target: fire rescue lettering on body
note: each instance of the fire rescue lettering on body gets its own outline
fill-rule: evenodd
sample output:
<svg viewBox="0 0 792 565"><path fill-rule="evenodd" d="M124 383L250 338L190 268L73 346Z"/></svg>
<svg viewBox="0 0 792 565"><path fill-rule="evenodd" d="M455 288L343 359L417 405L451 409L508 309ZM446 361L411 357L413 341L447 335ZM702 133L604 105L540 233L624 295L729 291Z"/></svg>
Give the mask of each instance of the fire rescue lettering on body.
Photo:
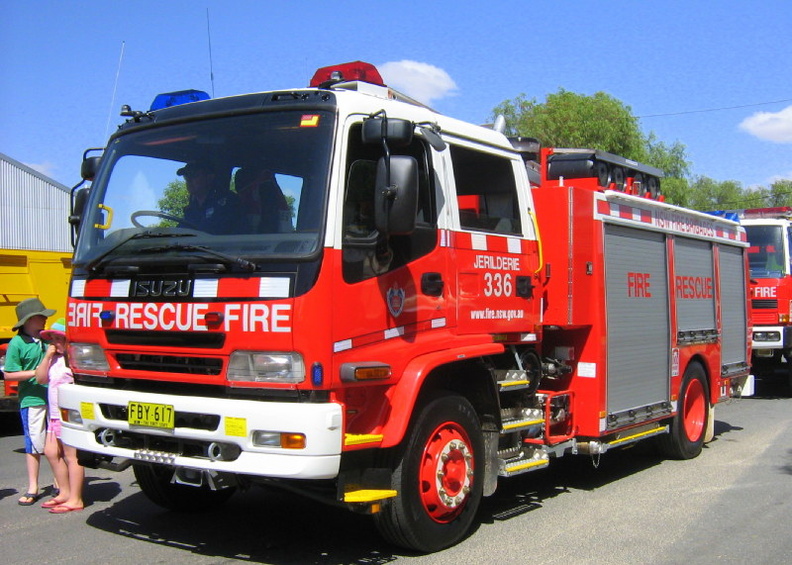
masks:
<svg viewBox="0 0 792 565"><path fill-rule="evenodd" d="M633 298L652 298L651 290L650 273L627 272L627 283L628 297Z"/></svg>
<svg viewBox="0 0 792 565"><path fill-rule="evenodd" d="M711 277L683 276L676 276L676 294L677 298L686 299L713 299L713 281Z"/></svg>
<svg viewBox="0 0 792 565"><path fill-rule="evenodd" d="M115 329L181 331L208 331L204 316L211 312L221 312L222 319L217 329L256 332L290 332L292 328L292 304L240 304L236 303L216 304L194 303L126 303L82 302L69 304L68 325L78 327L111 327ZM101 315L103 311L112 313L112 319L103 321Z"/></svg>

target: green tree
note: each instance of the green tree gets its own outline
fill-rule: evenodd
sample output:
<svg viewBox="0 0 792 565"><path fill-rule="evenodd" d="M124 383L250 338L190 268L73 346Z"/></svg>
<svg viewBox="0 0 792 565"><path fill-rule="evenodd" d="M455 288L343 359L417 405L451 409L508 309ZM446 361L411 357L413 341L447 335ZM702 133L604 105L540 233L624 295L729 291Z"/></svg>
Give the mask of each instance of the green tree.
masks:
<svg viewBox="0 0 792 565"><path fill-rule="evenodd" d="M687 205L693 209L705 211L715 210L734 209L736 203L740 202L743 197L743 189L740 183L735 181L717 181L705 176L700 176L695 179L691 185L690 200Z"/></svg>
<svg viewBox="0 0 792 565"><path fill-rule="evenodd" d="M158 202L158 207L163 212L178 217L182 217L184 208L188 205L189 197L185 180L175 180L170 182L163 192L163 196ZM172 221L165 225L175 225Z"/></svg>
<svg viewBox="0 0 792 565"><path fill-rule="evenodd" d="M653 131L646 137L646 158L645 163L663 171L664 177L661 181L661 190L667 202L683 206L689 206L691 186L688 179L690 174L690 164L686 155L686 148L681 142L677 141L670 145L658 140Z"/></svg>
<svg viewBox="0 0 792 565"><path fill-rule="evenodd" d="M507 134L536 137L545 147L565 147L598 149L643 162L646 157L646 143L636 118L629 107L613 97L603 92L598 92L591 96L578 94L562 89L548 96L544 104L532 99L527 99L523 93L513 100L504 101L494 109L494 115L504 115L507 125Z"/></svg>
<svg viewBox="0 0 792 565"><path fill-rule="evenodd" d="M669 144L659 141L654 133L643 135L638 120L628 106L604 92L598 92L590 97L560 89L557 93L548 95L544 104L528 98L523 94L512 100L504 101L493 110L494 116L503 115L507 123L506 134L535 137L546 147L574 147L598 149L650 165L662 170L665 176L660 183L667 202L687 206L691 200L689 179L690 167L685 146L679 141Z"/></svg>
<svg viewBox="0 0 792 565"><path fill-rule="evenodd" d="M780 207L784 206L788 207L792 207L792 180L778 180L771 185L765 204L768 207Z"/></svg>

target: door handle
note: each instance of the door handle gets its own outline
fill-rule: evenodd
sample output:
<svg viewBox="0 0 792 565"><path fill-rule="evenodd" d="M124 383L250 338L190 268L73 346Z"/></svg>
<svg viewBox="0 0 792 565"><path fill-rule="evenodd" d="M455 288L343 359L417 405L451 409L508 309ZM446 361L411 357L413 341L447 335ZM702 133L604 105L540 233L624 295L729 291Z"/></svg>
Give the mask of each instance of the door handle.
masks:
<svg viewBox="0 0 792 565"><path fill-rule="evenodd" d="M428 273L423 273L421 279L421 289L422 293L428 296L441 296L443 291L444 285L441 273L435 272L430 272Z"/></svg>

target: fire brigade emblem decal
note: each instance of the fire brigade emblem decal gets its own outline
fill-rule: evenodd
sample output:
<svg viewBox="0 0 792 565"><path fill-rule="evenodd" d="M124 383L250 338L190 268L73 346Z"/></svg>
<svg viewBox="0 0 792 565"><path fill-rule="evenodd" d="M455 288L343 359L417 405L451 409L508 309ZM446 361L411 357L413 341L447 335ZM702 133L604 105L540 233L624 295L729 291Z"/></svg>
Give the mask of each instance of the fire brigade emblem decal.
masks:
<svg viewBox="0 0 792 565"><path fill-rule="evenodd" d="M395 283L387 292L386 298L388 309L393 317L397 317L402 313L405 301L405 289L399 288Z"/></svg>

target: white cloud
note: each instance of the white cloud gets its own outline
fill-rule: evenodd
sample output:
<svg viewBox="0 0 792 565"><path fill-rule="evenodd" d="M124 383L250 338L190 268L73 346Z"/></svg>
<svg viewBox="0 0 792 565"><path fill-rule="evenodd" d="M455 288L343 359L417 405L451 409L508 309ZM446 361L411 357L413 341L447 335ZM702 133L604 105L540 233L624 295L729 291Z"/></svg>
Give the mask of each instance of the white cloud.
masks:
<svg viewBox="0 0 792 565"><path fill-rule="evenodd" d="M788 171L790 172L774 175L768 179L767 184L768 186L780 181L787 181L792 180L792 171Z"/></svg>
<svg viewBox="0 0 792 565"><path fill-rule="evenodd" d="M52 179L55 166L53 163L49 162L35 164L33 163L25 163L25 165L46 176Z"/></svg>
<svg viewBox="0 0 792 565"><path fill-rule="evenodd" d="M429 106L436 100L455 95L457 91L457 85L446 71L430 64L407 60L395 62L388 62L377 66L386 84L391 87Z"/></svg>
<svg viewBox="0 0 792 565"><path fill-rule="evenodd" d="M761 139L779 143L792 143L792 105L776 113L766 112L760 112L756 113L742 121L739 126L741 129Z"/></svg>

